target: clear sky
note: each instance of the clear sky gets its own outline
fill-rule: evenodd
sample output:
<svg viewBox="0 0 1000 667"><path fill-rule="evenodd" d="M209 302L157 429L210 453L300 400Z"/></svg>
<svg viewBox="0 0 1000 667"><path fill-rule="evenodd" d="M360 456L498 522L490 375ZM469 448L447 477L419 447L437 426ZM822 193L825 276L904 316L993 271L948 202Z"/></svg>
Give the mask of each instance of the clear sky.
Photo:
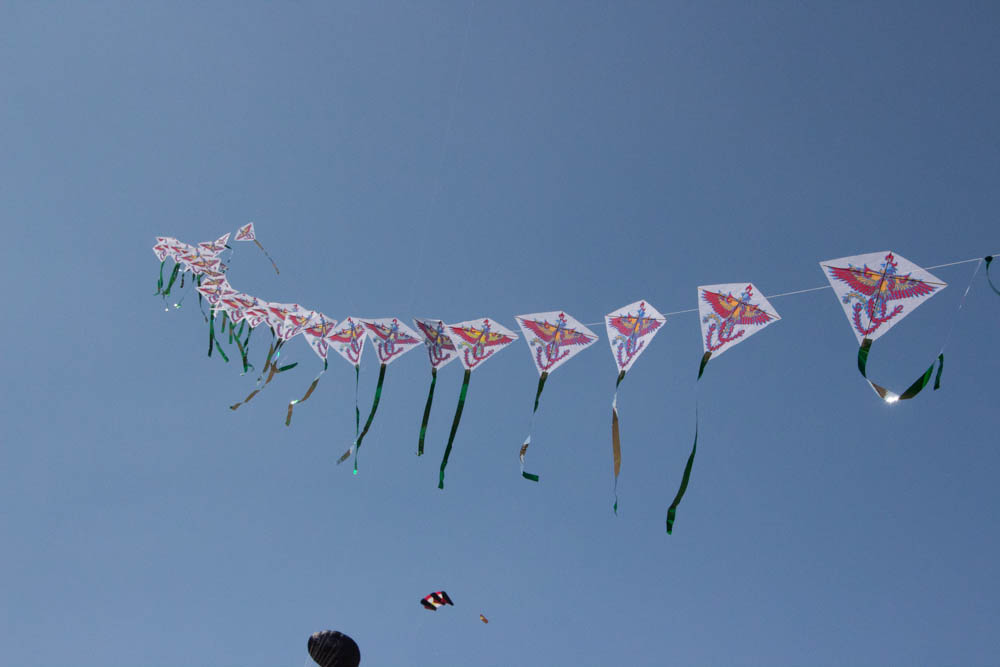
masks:
<svg viewBox="0 0 1000 667"><path fill-rule="evenodd" d="M831 290L774 299L782 320L712 362L698 387L702 434L692 479L671 537L663 525L694 436L695 374L702 351L697 315L674 315L625 380L619 397L623 447L619 516L612 514L610 406L616 372L604 337L551 375L537 415L529 466L542 482L521 480L516 453L527 429L537 376L522 340L474 373L444 492L435 483L462 376L457 364L440 371L425 456L414 455L430 370L420 350L392 364L358 476L334 461L353 439L354 373L339 357L287 429L285 405L304 391L321 364L300 338L282 356L301 363L237 413L226 408L254 386L235 364L206 357L207 332L188 284L182 308L167 312L155 291L154 236L207 241L252 220L280 275L251 243L236 247L229 276L234 286L269 300L300 303L335 317L429 316L452 322L487 315L514 329L514 315L562 308L585 323L641 298L665 312L693 308L698 284L753 281L766 295L821 286L820 260L889 249L925 267L1000 252L1000 46L1000 6L990 2L530 2L65 3L7 2L0 5L0 218L6 242L1 280L6 298L0 446L0 662L11 665L302 666L309 634L328 627L355 637L366 665L775 665L996 664L1000 640L997 348L1000 302L979 273L960 319L954 315L975 263L935 270L950 285L874 345L871 376L901 390L928 365L953 325L941 390L892 407L880 402L856 372L856 341ZM378 369L370 349L361 373L360 409L368 409ZM456 605L431 614L418 605L423 594L447 589ZM251 341L251 361L262 364L264 335Z"/></svg>

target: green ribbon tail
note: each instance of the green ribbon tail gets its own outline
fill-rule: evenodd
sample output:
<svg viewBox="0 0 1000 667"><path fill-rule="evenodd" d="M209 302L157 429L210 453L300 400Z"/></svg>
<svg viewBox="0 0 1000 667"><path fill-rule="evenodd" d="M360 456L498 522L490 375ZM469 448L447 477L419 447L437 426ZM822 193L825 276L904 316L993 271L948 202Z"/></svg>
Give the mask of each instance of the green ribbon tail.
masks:
<svg viewBox="0 0 1000 667"><path fill-rule="evenodd" d="M697 380L700 380L707 364L710 359L712 355L712 351L707 351L709 352L705 352L700 363Z"/></svg>
<svg viewBox="0 0 1000 667"><path fill-rule="evenodd" d="M164 279L163 274L166 258L161 263L159 272L159 276L157 284L157 289L154 294L156 295L160 294L163 288Z"/></svg>
<svg viewBox="0 0 1000 667"><path fill-rule="evenodd" d="M938 361L939 365L935 380L933 389L936 390L940 389L941 383L941 378L943 371L944 360L944 356L943 352L939 354Z"/></svg>
<svg viewBox="0 0 1000 667"><path fill-rule="evenodd" d="M324 368L314 379L303 396L302 398L290 401L287 410L285 426L290 426L293 413L293 407L297 404L305 402L311 396L322 376L326 371L328 367L328 362L324 359Z"/></svg>
<svg viewBox="0 0 1000 667"><path fill-rule="evenodd" d="M417 456L422 456L424 452L425 435L431 410L437 375L436 368L432 368L432 380L427 398L420 428L418 445Z"/></svg>
<svg viewBox="0 0 1000 667"><path fill-rule="evenodd" d="M236 335L234 341L241 355L243 366L243 375L248 372L250 365L248 362L248 347L250 336L253 330L252 327L248 333L245 341L241 343L239 334ZM245 321L241 324L240 331L242 331Z"/></svg>
<svg viewBox="0 0 1000 667"><path fill-rule="evenodd" d="M867 362L872 344L872 340L865 338L859 348L858 357L858 369L861 374L880 397L888 403L892 403L913 398L920 393L922 389L930 383L933 373L935 364L939 364L939 367L934 389L940 388L940 378L943 371L943 350L930 365L927 370L902 393L898 395L884 387L870 380L866 373Z"/></svg>
<svg viewBox="0 0 1000 667"><path fill-rule="evenodd" d="M696 408L696 427L694 441L691 453L687 461L680 486L676 495L672 503L668 509L666 520L666 530L667 534L671 534L676 517L676 510L682 499L687 489L696 452L698 436L698 413Z"/></svg>
<svg viewBox="0 0 1000 667"><path fill-rule="evenodd" d="M612 404L612 439L613 459L614 481L614 498L613 511L617 516L618 502L617 486L621 463L621 449L619 427L619 419L617 409L617 398L619 386L625 377L626 371L622 370L618 376L615 387L615 392Z"/></svg>
<svg viewBox="0 0 1000 667"><path fill-rule="evenodd" d="M380 366L379 376L376 387L372 406L363 428L357 437L353 447L347 451L348 456L353 449L355 457L353 473L357 475L358 467L358 459L362 442L370 428L376 413L380 400L387 366L383 362Z"/></svg>
<svg viewBox="0 0 1000 667"><path fill-rule="evenodd" d="M210 311L209 323L209 327L210 331L209 340L208 357L211 357L213 350L215 340L214 321L214 310Z"/></svg>
<svg viewBox="0 0 1000 667"><path fill-rule="evenodd" d="M162 293L163 298L169 295L178 275L180 268L180 264L175 264L166 288Z"/></svg>
<svg viewBox="0 0 1000 667"><path fill-rule="evenodd" d="M548 376L548 372L542 372L539 379L536 392L528 436L521 447L519 455L522 477L530 481L539 482L539 476L525 471L524 464L526 452L530 445L533 428L534 417L539 405L539 400L545 385Z"/></svg>
<svg viewBox="0 0 1000 667"><path fill-rule="evenodd" d="M454 440L460 421L466 399L471 373L471 369L466 369L464 373L459 399L448 440L440 468L438 488L443 490L444 486L445 470L447 466Z"/></svg>

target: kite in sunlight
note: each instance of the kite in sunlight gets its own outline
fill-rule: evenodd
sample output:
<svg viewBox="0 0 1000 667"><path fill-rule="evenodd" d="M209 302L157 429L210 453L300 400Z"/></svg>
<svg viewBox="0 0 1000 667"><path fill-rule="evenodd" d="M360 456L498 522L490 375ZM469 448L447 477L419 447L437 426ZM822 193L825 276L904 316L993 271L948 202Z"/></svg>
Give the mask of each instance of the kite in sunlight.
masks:
<svg viewBox="0 0 1000 667"><path fill-rule="evenodd" d="M457 349L446 332L446 326L442 320L414 318L414 322L424 339L431 367L432 378L420 427L417 454L419 456L423 455L426 430L431 410L438 369L457 359Z"/></svg>
<svg viewBox="0 0 1000 667"><path fill-rule="evenodd" d="M698 300L704 352L699 368L697 381L701 378L709 359L718 356L781 318L753 283L733 283L698 287ZM693 446L685 467L679 489L667 512L666 531L670 535L676 516L676 511L688 486L697 448L698 434L697 393L696 395L696 425Z"/></svg>
<svg viewBox="0 0 1000 667"><path fill-rule="evenodd" d="M867 375L867 361L872 344L925 301L945 288L946 284L930 273L902 257L891 252L878 252L819 262L844 310L860 346L858 352L858 369L875 392L888 404L913 398L929 383L936 363L939 368L933 389L939 389L944 358L943 349L923 374L899 395L870 380Z"/></svg>
<svg viewBox="0 0 1000 667"><path fill-rule="evenodd" d="M605 316L607 334L612 354L619 372L617 377L612 405L612 440L615 502L612 509L617 514L618 505L617 486L621 463L621 448L619 430L619 418L617 408L617 399L619 387L626 374L660 329L666 320L651 304L643 300L622 307Z"/></svg>
<svg viewBox="0 0 1000 667"><path fill-rule="evenodd" d="M528 434L520 449L519 457L522 477L528 480L538 482L539 476L525 471L524 465L526 453L530 445L534 419L546 381L550 373L597 340L596 334L574 318L560 311L545 312L515 316L521 330L532 354L532 359L540 375L535 397Z"/></svg>
<svg viewBox="0 0 1000 667"><path fill-rule="evenodd" d="M358 470L357 466L358 456L363 440L371 426L379 404L387 366L407 352L422 343L418 333L396 318L361 319L361 321L367 328L380 363L380 369L371 410L363 428L356 437L354 443L338 460L338 464L344 461L353 453L355 454L354 475Z"/></svg>
<svg viewBox="0 0 1000 667"><path fill-rule="evenodd" d="M277 274L281 275L278 267L272 258L256 237L254 223L252 222L239 228L234 239L236 241L254 242L257 246L264 254L271 263Z"/></svg>
<svg viewBox="0 0 1000 667"><path fill-rule="evenodd" d="M323 362L323 368L309 386L302 398L290 401L288 406L285 425L289 426L292 418L294 406L307 400L316 388L322 376L328 369L328 354L330 343L329 337L335 330L337 321L317 311L312 311L301 333L315 353Z"/></svg>
<svg viewBox="0 0 1000 667"><path fill-rule="evenodd" d="M518 339L518 335L488 318L481 318L449 325L450 338L456 347L457 354L465 370L458 403L444 454L440 467L438 489L444 489L445 472L466 399L471 373L498 352Z"/></svg>
<svg viewBox="0 0 1000 667"><path fill-rule="evenodd" d="M436 591L422 598L421 601L422 606L428 610L435 611L440 607L446 605L454 606L452 601L445 591Z"/></svg>

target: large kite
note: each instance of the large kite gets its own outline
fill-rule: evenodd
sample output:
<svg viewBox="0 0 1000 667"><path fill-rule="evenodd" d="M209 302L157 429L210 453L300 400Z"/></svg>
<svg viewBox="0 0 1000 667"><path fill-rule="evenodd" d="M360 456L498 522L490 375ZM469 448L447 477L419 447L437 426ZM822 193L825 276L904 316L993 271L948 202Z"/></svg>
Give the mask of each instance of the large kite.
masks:
<svg viewBox="0 0 1000 667"><path fill-rule="evenodd" d="M380 369L371 410L363 428L357 436L353 444L337 462L345 461L352 453L356 454L353 473L357 474L357 462L362 442L371 426L379 404L387 366L407 352L422 343L418 333L396 318L361 319L361 321L368 329L370 338L380 362Z"/></svg>
<svg viewBox="0 0 1000 667"><path fill-rule="evenodd" d="M531 442L534 418L545 383L550 373L597 340L597 336L589 329L574 318L560 311L552 311L515 316L517 321L532 354L532 359L540 375L537 387L528 434L520 449L519 457L522 477L531 481L539 482L539 475L526 472L524 466L525 456Z"/></svg>
<svg viewBox="0 0 1000 667"><path fill-rule="evenodd" d="M887 332L926 300L946 287L945 283L927 271L898 255L886 251L819 262L840 302L860 345L858 353L858 369L875 392L888 403L914 398L930 381L935 363L940 364L934 388L939 388L943 362L943 350L922 375L900 394L895 393L867 378L867 359L873 342Z"/></svg>
<svg viewBox="0 0 1000 667"><path fill-rule="evenodd" d="M518 335L489 318L481 318L449 325L450 336L457 349L458 356L465 370L458 403L443 458L440 467L438 489L444 489L444 477L454 440L461 418L467 394L471 373L498 352L518 339Z"/></svg>
<svg viewBox="0 0 1000 667"><path fill-rule="evenodd" d="M612 354L619 372L617 377L612 405L612 440L615 502L612 508L616 514L618 508L617 485L621 464L621 450L617 401L619 387L626 374L660 329L666 320L648 301L638 301L618 309L605 316L606 329Z"/></svg>
<svg viewBox="0 0 1000 667"><path fill-rule="evenodd" d="M432 378L420 427L417 453L418 457L423 454L426 430L431 410L438 369L457 359L457 350L446 331L446 326L442 320L414 318L414 322L424 339L431 367Z"/></svg>
<svg viewBox="0 0 1000 667"><path fill-rule="evenodd" d="M698 302L704 352L698 371L699 381L710 358L717 357L780 318L769 302L752 283L732 283L698 287ZM686 464L679 489L667 512L666 531L670 535L675 520L677 508L683 497L688 485L696 452L698 437L697 397L696 400L696 425L693 446Z"/></svg>

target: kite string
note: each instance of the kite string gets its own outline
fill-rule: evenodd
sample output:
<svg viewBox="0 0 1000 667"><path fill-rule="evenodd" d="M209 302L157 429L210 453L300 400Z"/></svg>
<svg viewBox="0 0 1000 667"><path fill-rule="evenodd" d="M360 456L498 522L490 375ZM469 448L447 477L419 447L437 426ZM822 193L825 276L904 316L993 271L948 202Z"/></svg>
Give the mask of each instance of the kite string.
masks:
<svg viewBox="0 0 1000 667"><path fill-rule="evenodd" d="M763 298L770 299L794 295L833 288L829 285L815 287L792 291L771 295L763 295ZM947 263L924 267L926 270L942 268L974 262L983 262L983 257L976 257ZM686 309L664 313L662 318L646 318L652 320L666 321L667 316L697 312L700 308L690 308ZM599 322L585 323L586 326L598 326L606 322ZM980 267L977 266L976 270L973 275L973 280L978 272ZM1000 251L992 254L995 255L1000 255Z"/></svg>

